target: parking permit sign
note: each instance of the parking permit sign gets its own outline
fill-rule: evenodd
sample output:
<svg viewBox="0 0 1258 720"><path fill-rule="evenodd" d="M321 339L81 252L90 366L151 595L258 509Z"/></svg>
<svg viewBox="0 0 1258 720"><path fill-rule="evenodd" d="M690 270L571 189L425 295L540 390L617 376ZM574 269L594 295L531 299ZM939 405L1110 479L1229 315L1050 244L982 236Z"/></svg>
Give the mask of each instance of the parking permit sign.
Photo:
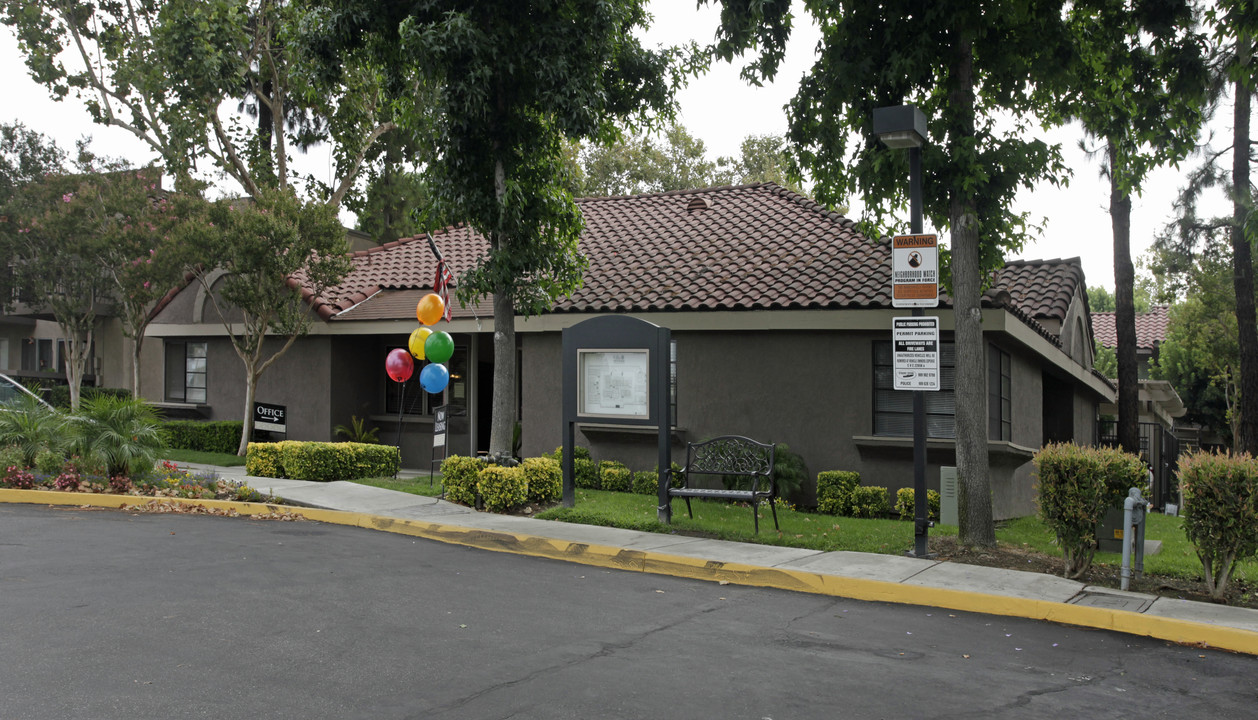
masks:
<svg viewBox="0 0 1258 720"><path fill-rule="evenodd" d="M894 236L892 244L893 276L892 307L938 307L938 239L936 234L925 235L910 235Z"/></svg>
<svg viewBox="0 0 1258 720"><path fill-rule="evenodd" d="M940 389L939 344L939 332L938 317L922 317L893 318L893 390L936 391Z"/></svg>

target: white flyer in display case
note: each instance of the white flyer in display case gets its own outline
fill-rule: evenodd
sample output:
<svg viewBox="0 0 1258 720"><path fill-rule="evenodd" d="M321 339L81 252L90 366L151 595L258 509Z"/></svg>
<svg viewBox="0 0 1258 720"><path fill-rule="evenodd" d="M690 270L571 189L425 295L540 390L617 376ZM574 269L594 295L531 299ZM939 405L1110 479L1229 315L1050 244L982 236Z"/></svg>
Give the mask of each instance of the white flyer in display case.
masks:
<svg viewBox="0 0 1258 720"><path fill-rule="evenodd" d="M648 350L600 350L579 350L578 411L580 415L590 417L643 419L649 417Z"/></svg>

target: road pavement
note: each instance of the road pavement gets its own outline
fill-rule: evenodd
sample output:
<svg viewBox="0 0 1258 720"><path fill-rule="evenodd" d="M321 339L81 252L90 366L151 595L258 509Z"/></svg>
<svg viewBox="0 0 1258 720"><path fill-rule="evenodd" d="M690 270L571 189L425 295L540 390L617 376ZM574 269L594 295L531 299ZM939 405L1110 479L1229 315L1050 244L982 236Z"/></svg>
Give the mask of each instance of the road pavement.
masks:
<svg viewBox="0 0 1258 720"><path fill-rule="evenodd" d="M414 537L330 524L0 504L0 718L738 718L1052 718L1099 717L1252 718L1258 703L1258 658L1104 631L1008 617L701 581L492 552Z"/></svg>

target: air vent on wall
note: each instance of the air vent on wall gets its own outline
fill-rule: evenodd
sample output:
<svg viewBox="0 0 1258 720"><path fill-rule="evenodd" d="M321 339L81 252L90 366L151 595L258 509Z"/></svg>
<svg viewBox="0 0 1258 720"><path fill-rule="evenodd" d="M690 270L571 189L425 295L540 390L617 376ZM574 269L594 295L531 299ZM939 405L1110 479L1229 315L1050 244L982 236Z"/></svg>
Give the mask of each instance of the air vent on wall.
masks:
<svg viewBox="0 0 1258 720"><path fill-rule="evenodd" d="M711 202L706 197L696 196L690 199L687 206L687 211L691 213L708 209L711 207Z"/></svg>

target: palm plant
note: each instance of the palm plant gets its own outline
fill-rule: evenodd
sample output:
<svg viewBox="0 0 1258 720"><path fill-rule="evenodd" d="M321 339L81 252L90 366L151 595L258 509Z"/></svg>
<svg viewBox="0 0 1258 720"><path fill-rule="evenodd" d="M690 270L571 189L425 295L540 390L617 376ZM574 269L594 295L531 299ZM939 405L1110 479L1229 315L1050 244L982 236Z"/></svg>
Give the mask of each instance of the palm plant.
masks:
<svg viewBox="0 0 1258 720"><path fill-rule="evenodd" d="M356 416L352 415L350 420L351 426L342 425L338 425L334 428L334 432L338 435L344 437L351 442L362 443L369 443L374 444L379 442L377 435L378 427L367 428L365 419L361 419Z"/></svg>
<svg viewBox="0 0 1258 720"><path fill-rule="evenodd" d="M33 395L18 395L0 409L0 446L13 446L19 450L25 467L33 467L36 455L42 450L63 451L65 446L65 418Z"/></svg>
<svg viewBox="0 0 1258 720"><path fill-rule="evenodd" d="M152 469L165 442L156 411L141 400L101 394L83 400L80 411L74 416L78 452L84 456L92 458L104 464L108 476L132 476Z"/></svg>

